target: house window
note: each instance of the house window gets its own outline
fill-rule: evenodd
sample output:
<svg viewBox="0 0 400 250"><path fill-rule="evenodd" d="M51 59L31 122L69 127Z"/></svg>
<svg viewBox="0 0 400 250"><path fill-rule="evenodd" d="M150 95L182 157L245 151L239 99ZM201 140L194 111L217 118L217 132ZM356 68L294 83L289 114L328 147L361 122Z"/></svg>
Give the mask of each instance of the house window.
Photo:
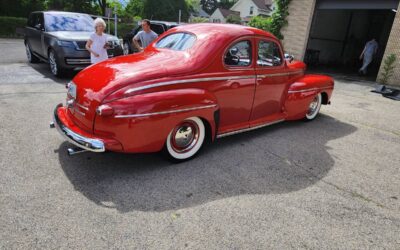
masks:
<svg viewBox="0 0 400 250"><path fill-rule="evenodd" d="M253 15L254 7L252 5L250 8L250 15Z"/></svg>

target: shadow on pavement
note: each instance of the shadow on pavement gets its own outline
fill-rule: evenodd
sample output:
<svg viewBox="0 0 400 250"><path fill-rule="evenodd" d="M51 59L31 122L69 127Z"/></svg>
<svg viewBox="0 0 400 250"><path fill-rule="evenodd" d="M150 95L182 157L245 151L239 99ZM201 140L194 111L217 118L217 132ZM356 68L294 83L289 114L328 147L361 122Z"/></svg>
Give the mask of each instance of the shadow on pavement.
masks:
<svg viewBox="0 0 400 250"><path fill-rule="evenodd" d="M27 64L44 77L52 80L57 83L65 85L67 83L71 80L73 79L73 77L80 71L71 71L67 72L64 76L60 77L57 77L51 74L49 66L47 63L41 62L39 63L27 63Z"/></svg>
<svg viewBox="0 0 400 250"><path fill-rule="evenodd" d="M71 145L65 141L58 149L59 159L63 170L75 189L81 193L90 200L101 206L114 208L121 212L128 212L133 210L146 211L159 211L174 210L203 204L209 202L230 197L249 194L276 194L292 192L306 188L314 184L324 177L334 165L334 160L329 153L328 142L348 135L356 131L355 127L337 120L329 116L322 115L313 122L287 122L254 131L220 139L203 151L196 159L180 164L172 164L164 159L158 154L125 154L109 153L101 154L87 153L68 157L65 150Z"/></svg>

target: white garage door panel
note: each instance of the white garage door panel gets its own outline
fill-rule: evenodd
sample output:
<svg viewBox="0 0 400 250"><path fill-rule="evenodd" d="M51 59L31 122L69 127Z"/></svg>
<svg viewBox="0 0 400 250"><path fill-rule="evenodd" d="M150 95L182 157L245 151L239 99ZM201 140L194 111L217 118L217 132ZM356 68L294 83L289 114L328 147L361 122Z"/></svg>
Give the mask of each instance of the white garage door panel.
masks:
<svg viewBox="0 0 400 250"><path fill-rule="evenodd" d="M320 9L374 9L397 9L399 5L399 0L317 0L317 8Z"/></svg>

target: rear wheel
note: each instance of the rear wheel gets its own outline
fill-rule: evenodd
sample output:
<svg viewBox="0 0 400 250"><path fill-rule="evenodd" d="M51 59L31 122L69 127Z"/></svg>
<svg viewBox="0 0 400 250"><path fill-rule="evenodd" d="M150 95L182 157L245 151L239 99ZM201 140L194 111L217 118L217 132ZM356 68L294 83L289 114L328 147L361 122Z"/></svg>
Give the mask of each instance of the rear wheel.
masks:
<svg viewBox="0 0 400 250"><path fill-rule="evenodd" d="M64 72L64 71L60 65L59 65L57 56L55 51L51 49L49 52L49 57L48 57L50 69L52 74L55 76L59 77L63 76Z"/></svg>
<svg viewBox="0 0 400 250"><path fill-rule="evenodd" d="M322 97L321 93L318 93L314 98L310 104L305 118L307 121L311 121L311 120L315 119L319 112L321 107L322 101Z"/></svg>
<svg viewBox="0 0 400 250"><path fill-rule="evenodd" d="M36 63L40 61L39 58L34 55L33 54L29 45L27 41L25 44L25 46L27 58L30 63Z"/></svg>
<svg viewBox="0 0 400 250"><path fill-rule="evenodd" d="M175 162L180 162L188 160L194 157L198 153L202 146L204 142L205 138L205 127L203 122L200 118L196 117L192 117L184 120L172 129L167 138L164 151L169 159Z"/></svg>

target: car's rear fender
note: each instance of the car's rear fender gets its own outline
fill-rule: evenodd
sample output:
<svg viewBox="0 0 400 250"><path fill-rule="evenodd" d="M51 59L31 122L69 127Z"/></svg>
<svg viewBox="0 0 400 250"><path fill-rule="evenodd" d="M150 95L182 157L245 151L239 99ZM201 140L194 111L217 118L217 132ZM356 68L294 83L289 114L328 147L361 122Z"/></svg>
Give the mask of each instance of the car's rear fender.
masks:
<svg viewBox="0 0 400 250"><path fill-rule="evenodd" d="M285 111L287 115L286 120L293 120L300 119L304 117L308 109L309 105L313 99L318 93L322 93L323 104L329 104L332 93L334 86L334 82L332 78L327 76L319 75L306 75L296 81L289 86L287 96L285 103Z"/></svg>
<svg viewBox="0 0 400 250"><path fill-rule="evenodd" d="M113 101L105 104L113 109L113 114L109 116L100 115L96 115L94 127L94 133L98 135L108 136L120 140L126 152L155 152L161 150L170 131L183 120L192 117L200 117L210 129L211 141L215 138L217 121L215 121L215 114L218 109L218 105L217 100L214 95L203 89L191 88L186 89L170 90L135 95Z"/></svg>

